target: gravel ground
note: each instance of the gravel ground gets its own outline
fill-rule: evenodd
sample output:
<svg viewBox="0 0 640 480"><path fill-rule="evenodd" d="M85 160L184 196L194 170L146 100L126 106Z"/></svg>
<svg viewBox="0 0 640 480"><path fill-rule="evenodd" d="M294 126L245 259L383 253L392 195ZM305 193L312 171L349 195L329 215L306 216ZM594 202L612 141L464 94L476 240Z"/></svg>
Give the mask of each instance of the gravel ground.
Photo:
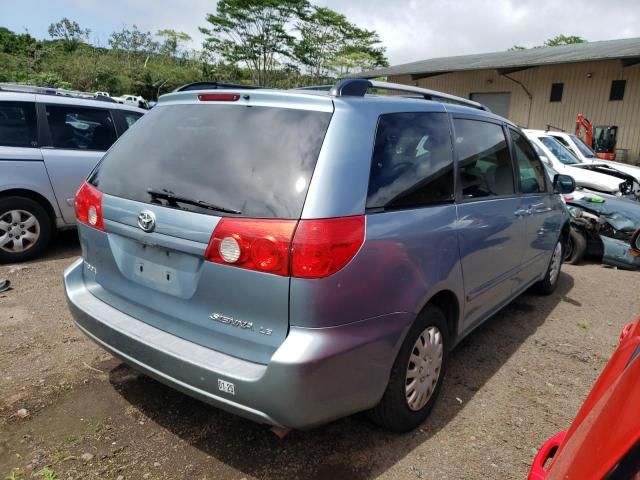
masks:
<svg viewBox="0 0 640 480"><path fill-rule="evenodd" d="M429 419L417 431L403 435L385 433L359 414L311 431L291 433L281 441L266 428L223 412L176 392L128 368L89 341L73 327L61 285L61 273L80 252L73 232L61 236L45 259L28 264L0 266L0 276L12 279L14 289L0 296L0 479L14 471L21 473L16 478L42 478L43 467L55 472L59 479L247 479L251 478L358 479L372 478L405 479L492 479L525 478L530 462L543 440L568 425L615 347L620 330L640 309L638 273L605 268L599 265L564 266L557 292L548 298L525 294L473 333L454 351L441 395Z"/></svg>

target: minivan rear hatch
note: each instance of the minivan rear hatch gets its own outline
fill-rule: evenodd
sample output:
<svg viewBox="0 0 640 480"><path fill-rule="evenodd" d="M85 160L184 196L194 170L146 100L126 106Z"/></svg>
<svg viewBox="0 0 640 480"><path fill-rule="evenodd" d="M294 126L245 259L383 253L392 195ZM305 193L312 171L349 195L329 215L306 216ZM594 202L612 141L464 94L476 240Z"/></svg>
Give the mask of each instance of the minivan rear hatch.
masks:
<svg viewBox="0 0 640 480"><path fill-rule="evenodd" d="M333 111L331 99L299 95L295 102L278 100L273 94L251 91L251 97L242 98L238 95L204 96L191 92L173 95L150 111L117 142L89 178L89 183L101 192L104 232L82 226L81 243L86 264L85 279L94 295L130 316L195 343L244 359L266 363L288 333L290 277L284 272L256 267L241 268L205 260L212 233L220 225L238 220L265 226L268 233L272 225L293 224L300 218L309 185Z"/></svg>

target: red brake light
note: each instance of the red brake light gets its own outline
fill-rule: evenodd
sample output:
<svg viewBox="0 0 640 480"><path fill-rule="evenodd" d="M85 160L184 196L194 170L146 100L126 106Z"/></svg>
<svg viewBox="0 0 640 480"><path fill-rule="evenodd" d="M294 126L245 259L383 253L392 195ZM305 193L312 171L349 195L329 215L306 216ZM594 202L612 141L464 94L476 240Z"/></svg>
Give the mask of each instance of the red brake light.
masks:
<svg viewBox="0 0 640 480"><path fill-rule="evenodd" d="M236 266L242 268L266 272L285 276L289 275L289 248L294 230L297 222L292 220L251 219L241 218L222 218L214 231L205 254L205 259L211 262Z"/></svg>
<svg viewBox="0 0 640 480"><path fill-rule="evenodd" d="M304 220L300 221L292 243L292 258L291 273L293 277L306 278L319 278L328 276L340 270L353 258L364 242L365 230L365 216L356 216L330 219Z"/></svg>
<svg viewBox="0 0 640 480"><path fill-rule="evenodd" d="M235 101L239 100L240 96L239 94L227 93L206 93L204 94L198 94L198 99L201 101Z"/></svg>
<svg viewBox="0 0 640 480"><path fill-rule="evenodd" d="M323 278L340 270L352 259L364 242L365 230L365 216L296 221L292 220L255 219L239 218L222 218L213 233L205 254L205 259L211 262L286 276L290 275L299 278Z"/></svg>
<svg viewBox="0 0 640 480"><path fill-rule="evenodd" d="M85 181L76 193L75 200L75 211L77 221L102 231L104 231L104 221L102 209L102 193L92 185Z"/></svg>

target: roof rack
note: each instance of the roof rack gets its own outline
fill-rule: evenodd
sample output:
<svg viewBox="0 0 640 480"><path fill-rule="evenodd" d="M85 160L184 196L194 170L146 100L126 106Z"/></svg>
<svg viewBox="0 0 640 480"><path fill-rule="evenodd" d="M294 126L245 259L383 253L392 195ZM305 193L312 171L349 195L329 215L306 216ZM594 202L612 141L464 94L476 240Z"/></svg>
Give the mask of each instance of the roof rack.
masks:
<svg viewBox="0 0 640 480"><path fill-rule="evenodd" d="M199 82L195 82L183 85L175 89L174 92L190 91L197 90L224 89L261 89L269 88L270 87L265 87L253 85L238 84L230 83L224 83L213 81L201 81Z"/></svg>
<svg viewBox="0 0 640 480"><path fill-rule="evenodd" d="M0 85L0 91L37 94L42 95L50 95L70 97L81 99L102 101L114 103L118 103L116 101L109 97L92 93L71 90L59 88L38 86L34 85L5 83L3 81Z"/></svg>
<svg viewBox="0 0 640 480"><path fill-rule="evenodd" d="M486 111L491 111L485 106L477 102L460 97L428 89L400 84L368 80L355 78L353 79L341 79L330 89L329 94L336 97L343 96L364 96L369 89L378 89L413 94L414 98L420 98L447 103L452 103L467 106Z"/></svg>

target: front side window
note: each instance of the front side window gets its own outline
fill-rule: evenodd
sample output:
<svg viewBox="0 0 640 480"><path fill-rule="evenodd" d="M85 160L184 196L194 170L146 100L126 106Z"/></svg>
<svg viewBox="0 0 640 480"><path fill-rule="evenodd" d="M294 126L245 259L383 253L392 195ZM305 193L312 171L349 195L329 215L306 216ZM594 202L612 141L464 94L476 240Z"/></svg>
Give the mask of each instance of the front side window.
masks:
<svg viewBox="0 0 640 480"><path fill-rule="evenodd" d="M522 193L528 194L531 193L542 193L546 191L544 168L538 156L527 139L521 134L515 130L510 128L510 134L512 138L514 155L518 163L520 184Z"/></svg>
<svg viewBox="0 0 640 480"><path fill-rule="evenodd" d="M35 106L33 102L12 102L2 101L0 104L0 146L17 147L37 147L37 132Z"/></svg>
<svg viewBox="0 0 640 480"><path fill-rule="evenodd" d="M579 159L566 147L556 139L551 137L539 137L539 139L551 152L560 162L567 165L571 165L581 163Z"/></svg>
<svg viewBox="0 0 640 480"><path fill-rule="evenodd" d="M110 112L106 109L85 108L73 106L46 105L46 114L53 147L63 149L86 150L106 151L116 140L116 133Z"/></svg>
<svg viewBox="0 0 640 480"><path fill-rule="evenodd" d="M454 197L453 159L448 118L446 113L398 113L382 115L379 121L373 155L367 201L367 208L405 208L451 201Z"/></svg>
<svg viewBox="0 0 640 480"><path fill-rule="evenodd" d="M501 126L496 124L482 121L463 119L454 119L456 149L458 156L459 173L463 197L467 199L511 195L515 193L513 178L513 169L505 136Z"/></svg>
<svg viewBox="0 0 640 480"><path fill-rule="evenodd" d="M127 129L131 127L134 123L142 117L142 114L137 112L126 111L122 111L123 116L125 120L126 126Z"/></svg>
<svg viewBox="0 0 640 480"><path fill-rule="evenodd" d="M576 146L580 151L586 158L597 158L597 156L590 146L587 145L581 138L574 135L570 135Z"/></svg>

